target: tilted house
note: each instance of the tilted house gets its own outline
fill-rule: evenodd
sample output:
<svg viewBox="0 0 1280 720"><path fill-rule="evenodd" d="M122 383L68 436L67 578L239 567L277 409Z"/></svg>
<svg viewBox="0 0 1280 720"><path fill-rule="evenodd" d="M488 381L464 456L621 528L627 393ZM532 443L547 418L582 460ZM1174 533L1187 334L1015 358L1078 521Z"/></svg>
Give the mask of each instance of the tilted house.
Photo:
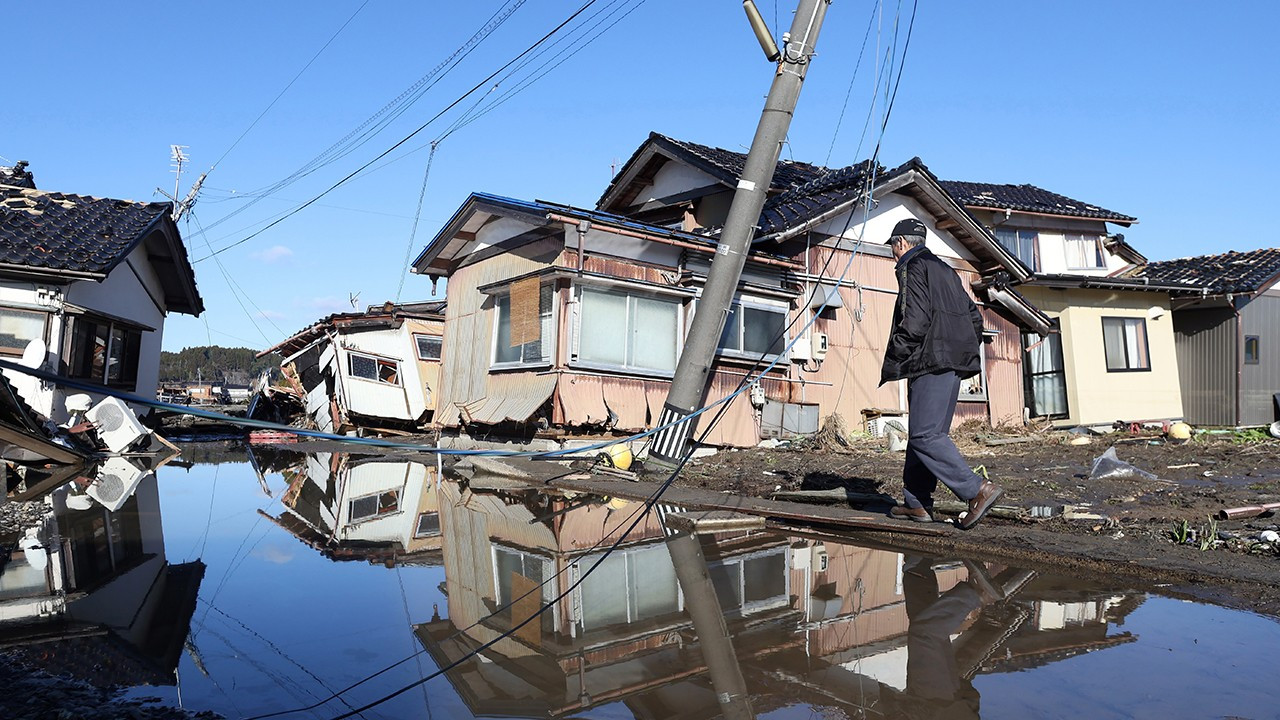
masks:
<svg viewBox="0 0 1280 720"><path fill-rule="evenodd" d="M518 423L637 431L654 426L710 264L744 155L653 135L633 154L593 210L474 193L413 263L415 272L448 279L444 361L438 418L440 425ZM838 412L856 423L867 408L899 413L906 409L903 383L879 386L879 369L896 294L893 257L883 243L896 221L917 216L929 227L928 245L956 268L968 285L978 287L991 342L984 345L984 373L964 386L956 421L1021 422L1022 402L1021 340L1016 318L1047 331L1050 322L1005 283L1029 277L1027 270L943 190L925 166L915 160L891 171L860 165L833 171L799 163L780 163L753 252L748 256L737 299L726 323L706 402L728 397L758 365L773 363L754 391L735 398L704 442L747 447L768 436L817 430L818 418ZM873 207L861 202L874 177Z"/></svg>
<svg viewBox="0 0 1280 720"><path fill-rule="evenodd" d="M1191 285L1192 289L1175 292L1172 307L1173 325L1186 419L1193 424L1232 427L1266 425L1280 418L1275 397L1280 391L1280 353L1274 352L1280 340L1280 249L1268 248L1244 252L1234 252L1147 263L1135 275L1153 283Z"/></svg>
<svg viewBox="0 0 1280 720"><path fill-rule="evenodd" d="M1053 318L1056 332L1046 336L1024 331L1026 406L1029 416L1051 418L1061 425L1109 425L1116 421L1136 422L1178 419L1183 413L1169 296L1184 286L1128 276L1146 260L1118 234L1109 233L1108 224L1130 227L1137 219L1026 184L1020 185L943 181L942 186L970 211L1031 274L1017 289L1025 298Z"/></svg>
<svg viewBox="0 0 1280 720"><path fill-rule="evenodd" d="M75 379L150 397L156 392L164 321L170 312L199 315L204 309L189 259L168 203L145 203L38 190L24 163L0 172L0 354L13 361L21 357L32 341L39 341L27 362ZM58 421L66 418L63 390L44 387L15 371L5 371L35 410Z"/></svg>
<svg viewBox="0 0 1280 720"><path fill-rule="evenodd" d="M288 382L304 397L305 410L318 429L328 432L345 432L357 427L420 426L431 422L437 405L442 345L444 303L438 302L395 304L389 302L368 308L364 313L337 313L321 319L282 342L259 353L258 358L274 352L282 356L281 367Z"/></svg>

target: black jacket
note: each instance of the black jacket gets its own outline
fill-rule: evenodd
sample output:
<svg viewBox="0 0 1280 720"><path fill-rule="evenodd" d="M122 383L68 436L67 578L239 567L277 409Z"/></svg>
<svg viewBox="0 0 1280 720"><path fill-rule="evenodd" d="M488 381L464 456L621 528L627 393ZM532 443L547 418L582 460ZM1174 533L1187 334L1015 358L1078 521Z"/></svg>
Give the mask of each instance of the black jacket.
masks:
<svg viewBox="0 0 1280 720"><path fill-rule="evenodd" d="M983 335L983 322L977 307L964 290L957 272L923 246L899 262L896 269L899 291L882 369L881 383L948 370L956 371L963 378L972 377L980 372L979 348Z"/></svg>

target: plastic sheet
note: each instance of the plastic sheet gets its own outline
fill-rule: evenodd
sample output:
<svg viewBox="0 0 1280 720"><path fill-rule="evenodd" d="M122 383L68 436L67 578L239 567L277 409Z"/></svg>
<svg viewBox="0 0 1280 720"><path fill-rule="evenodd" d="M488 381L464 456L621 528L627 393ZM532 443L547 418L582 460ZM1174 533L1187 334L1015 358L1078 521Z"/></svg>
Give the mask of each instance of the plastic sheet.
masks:
<svg viewBox="0 0 1280 720"><path fill-rule="evenodd" d="M1115 448L1111 446L1103 454L1094 459L1089 475L1089 480L1138 480L1153 481L1159 479L1154 474L1140 469L1127 462L1118 459Z"/></svg>

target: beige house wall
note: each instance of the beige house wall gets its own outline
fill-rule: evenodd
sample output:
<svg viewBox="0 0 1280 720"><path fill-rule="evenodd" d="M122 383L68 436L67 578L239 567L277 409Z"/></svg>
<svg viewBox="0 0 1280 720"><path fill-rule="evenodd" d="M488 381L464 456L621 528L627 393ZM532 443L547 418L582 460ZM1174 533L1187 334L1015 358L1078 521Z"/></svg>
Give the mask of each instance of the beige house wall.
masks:
<svg viewBox="0 0 1280 720"><path fill-rule="evenodd" d="M1024 286L1018 290L1037 307L1060 322L1069 414L1063 425L1086 425L1109 424L1118 420L1129 422L1180 419L1183 413L1169 296L1159 293L1077 289L1064 289ZM1102 328L1103 317L1142 318L1146 320L1150 366L1150 371L1113 372L1107 369Z"/></svg>

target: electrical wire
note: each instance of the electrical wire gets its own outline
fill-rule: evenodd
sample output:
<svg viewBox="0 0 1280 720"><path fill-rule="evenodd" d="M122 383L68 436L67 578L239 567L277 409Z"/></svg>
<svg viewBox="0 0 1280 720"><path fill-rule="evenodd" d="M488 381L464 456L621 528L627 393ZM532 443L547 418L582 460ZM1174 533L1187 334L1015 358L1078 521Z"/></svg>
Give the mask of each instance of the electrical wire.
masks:
<svg viewBox="0 0 1280 720"><path fill-rule="evenodd" d="M276 104L334 41L361 12L369 4L370 0L365 0L296 74L288 83L228 148L215 162L211 171L221 163Z"/></svg>
<svg viewBox="0 0 1280 720"><path fill-rule="evenodd" d="M317 195L261 229L239 240L214 251L211 255L200 258L197 263L251 240L284 220L309 206L352 179L366 169L415 137L441 117L479 89L488 83L522 58L535 50L600 0L589 0L566 19L512 59L450 103L417 128L388 148Z"/></svg>

